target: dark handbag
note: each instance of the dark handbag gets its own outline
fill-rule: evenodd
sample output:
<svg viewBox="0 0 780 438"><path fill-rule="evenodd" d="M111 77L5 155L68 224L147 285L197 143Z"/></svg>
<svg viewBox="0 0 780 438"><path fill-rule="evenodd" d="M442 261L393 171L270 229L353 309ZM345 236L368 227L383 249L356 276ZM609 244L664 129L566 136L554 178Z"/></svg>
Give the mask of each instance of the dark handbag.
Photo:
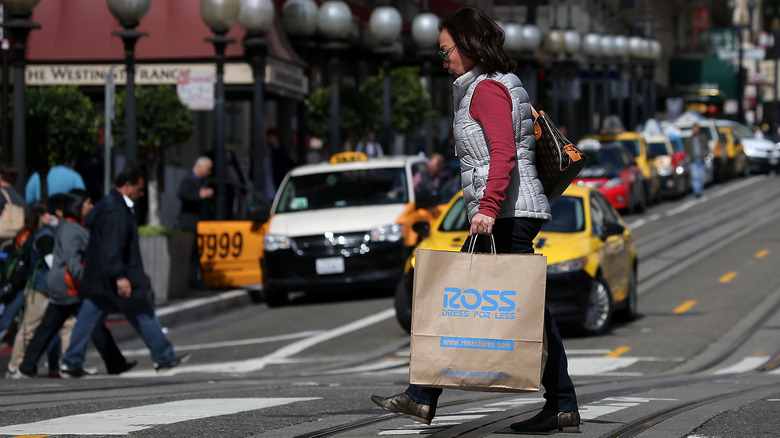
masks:
<svg viewBox="0 0 780 438"><path fill-rule="evenodd" d="M584 167L587 157L582 151L577 148L562 134L544 111L538 112L531 106L534 117L534 133L536 140L536 165L538 176L543 186L545 194L550 204L561 195Z"/></svg>

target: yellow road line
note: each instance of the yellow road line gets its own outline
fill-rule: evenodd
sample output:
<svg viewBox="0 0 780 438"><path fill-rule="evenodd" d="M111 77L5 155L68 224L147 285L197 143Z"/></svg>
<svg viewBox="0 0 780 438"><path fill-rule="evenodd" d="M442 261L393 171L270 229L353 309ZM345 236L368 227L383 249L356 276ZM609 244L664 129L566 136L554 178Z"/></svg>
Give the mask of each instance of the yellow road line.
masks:
<svg viewBox="0 0 780 438"><path fill-rule="evenodd" d="M631 347L627 346L620 346L612 351L612 352L608 353L605 357L612 358L618 357L624 354L630 350L631 350Z"/></svg>
<svg viewBox="0 0 780 438"><path fill-rule="evenodd" d="M727 283L729 282L739 274L735 271L731 271L724 275L719 278L719 282L722 283Z"/></svg>
<svg viewBox="0 0 780 438"><path fill-rule="evenodd" d="M769 254L771 252L767 249L763 249L763 250L758 251L755 256L757 258L762 258Z"/></svg>
<svg viewBox="0 0 780 438"><path fill-rule="evenodd" d="M696 305L698 301L694 300L689 300L684 302L674 309L673 312L675 314L681 314L686 312Z"/></svg>

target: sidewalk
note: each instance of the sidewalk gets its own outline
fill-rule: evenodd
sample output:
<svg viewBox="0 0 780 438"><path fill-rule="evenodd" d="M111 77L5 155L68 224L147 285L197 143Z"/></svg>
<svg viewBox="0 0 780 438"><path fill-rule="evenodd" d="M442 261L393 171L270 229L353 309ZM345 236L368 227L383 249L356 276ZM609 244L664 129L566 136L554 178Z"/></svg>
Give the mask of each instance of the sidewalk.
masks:
<svg viewBox="0 0 780 438"><path fill-rule="evenodd" d="M191 290L187 297L174 299L163 305L156 305L156 313L163 327L168 327L203 319L224 312L241 307L256 304L260 299L259 286L247 286L240 288L225 290L219 289ZM110 315L107 323L116 341L124 341L139 336L121 313L115 313Z"/></svg>

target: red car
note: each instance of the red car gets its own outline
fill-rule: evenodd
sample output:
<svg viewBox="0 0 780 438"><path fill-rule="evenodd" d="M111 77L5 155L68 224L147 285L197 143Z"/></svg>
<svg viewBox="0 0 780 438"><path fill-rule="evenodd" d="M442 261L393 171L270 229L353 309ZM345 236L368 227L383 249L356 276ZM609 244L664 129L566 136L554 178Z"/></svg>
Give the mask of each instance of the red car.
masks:
<svg viewBox="0 0 780 438"><path fill-rule="evenodd" d="M587 154L588 158L585 166L573 183L591 187L597 187L608 199L614 208L631 213L641 212L645 211L647 204L643 187L643 178L641 170L627 151L619 141L603 143L593 139L587 139L580 142L577 146Z"/></svg>

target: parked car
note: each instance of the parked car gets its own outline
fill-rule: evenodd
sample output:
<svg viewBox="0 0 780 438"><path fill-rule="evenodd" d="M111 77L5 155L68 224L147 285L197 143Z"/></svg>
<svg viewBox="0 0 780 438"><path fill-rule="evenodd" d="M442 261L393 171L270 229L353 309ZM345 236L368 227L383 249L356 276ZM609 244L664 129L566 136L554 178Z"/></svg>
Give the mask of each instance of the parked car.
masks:
<svg viewBox="0 0 780 438"><path fill-rule="evenodd" d="M747 157L744 151L741 138L736 134L736 128L728 126L718 126L718 130L721 142L724 146L726 158L726 163L725 170L727 179L731 179L737 176L749 174L749 167L747 161Z"/></svg>
<svg viewBox="0 0 780 438"><path fill-rule="evenodd" d="M283 181L274 200L264 240L262 267L264 295L267 303L272 306L285 304L291 291L317 292L388 287L396 283L402 275L404 262L420 237L415 229L422 223L431 223L436 220L445 204L440 205L435 193L423 193L414 188L415 174L427 171L427 160L418 156L395 156L369 159L362 153L346 152L332 156L331 162L300 166L290 171Z"/></svg>
<svg viewBox="0 0 780 438"><path fill-rule="evenodd" d="M575 328L586 334L595 335L605 332L615 315L630 320L638 316L637 273L638 258L632 234L619 214L600 191L594 188L572 185L551 205L553 220L545 224L534 242L536 250L547 257L547 283L546 302L559 326ZM468 235L469 225L461 191L454 197L434 225L430 234L416 248L459 251ZM402 278L395 291L395 307L398 323L409 332L411 327L413 279L416 260L413 253L407 260Z"/></svg>
<svg viewBox="0 0 780 438"><path fill-rule="evenodd" d="M583 139L592 139L600 141L602 143L611 143L616 142L622 145L630 154L642 172L645 193L645 197L647 205L660 201L661 191L660 176L654 164L653 157L648 154L647 148L643 137L640 133L631 131L626 131L617 133L609 134L592 135L584 137Z"/></svg>
<svg viewBox="0 0 780 438"><path fill-rule="evenodd" d="M718 120L719 126L727 126L733 128L732 131L739 139L745 153L749 166L747 172L754 173L759 173L780 170L780 144L777 144L765 138L756 137L754 132L748 127L734 121L726 120Z"/></svg>
<svg viewBox="0 0 780 438"><path fill-rule="evenodd" d="M659 174L661 186L661 193L663 198L679 198L686 194L686 185L685 176L677 172L677 167L673 163L674 149L668 136L664 135L654 135L652 136L646 136L645 141L650 155L653 156L654 164Z"/></svg>
<svg viewBox="0 0 780 438"><path fill-rule="evenodd" d="M690 157L686 152L682 138L678 130L671 130L667 134L674 151L672 158L672 165L674 168L676 173L682 175L685 182L685 189L684 193L689 193L692 189L692 185L690 167Z"/></svg>
<svg viewBox="0 0 780 438"><path fill-rule="evenodd" d="M624 146L618 142L604 143L594 139L586 139L578 142L577 147L586 152L589 158L573 183L590 187L595 187L602 191L614 208L632 213L646 211L646 202L644 184L642 172Z"/></svg>

